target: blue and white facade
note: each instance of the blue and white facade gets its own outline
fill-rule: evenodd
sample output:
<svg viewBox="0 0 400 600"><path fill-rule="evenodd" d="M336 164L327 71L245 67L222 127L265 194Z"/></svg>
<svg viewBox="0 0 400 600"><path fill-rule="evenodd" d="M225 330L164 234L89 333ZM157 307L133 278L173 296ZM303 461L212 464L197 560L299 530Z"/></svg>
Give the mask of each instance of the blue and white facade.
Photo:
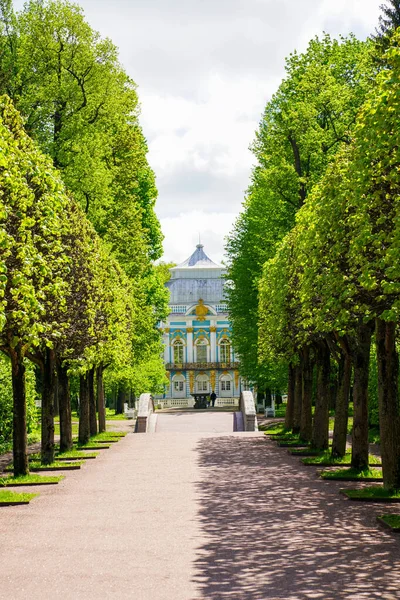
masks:
<svg viewBox="0 0 400 600"><path fill-rule="evenodd" d="M164 344L164 357L169 383L164 395L164 399L191 399L191 392L211 393L214 389L218 399L237 399L240 394L240 380L238 366L231 342L231 329L224 297L224 268L212 261L205 253L200 243L193 254L181 264L171 269L171 280L166 284L170 291L170 313L166 322L161 324Z"/></svg>

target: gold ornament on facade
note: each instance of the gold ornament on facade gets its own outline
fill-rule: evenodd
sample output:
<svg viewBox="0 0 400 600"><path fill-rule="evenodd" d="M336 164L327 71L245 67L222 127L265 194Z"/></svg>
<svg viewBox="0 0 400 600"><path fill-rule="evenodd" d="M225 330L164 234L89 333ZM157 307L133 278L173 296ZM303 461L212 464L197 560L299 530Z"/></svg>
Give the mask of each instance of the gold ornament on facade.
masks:
<svg viewBox="0 0 400 600"><path fill-rule="evenodd" d="M217 327L215 326L211 326L210 328L210 332L216 333L215 332L217 331Z"/></svg>
<svg viewBox="0 0 400 600"><path fill-rule="evenodd" d="M213 390L215 389L216 377L216 373L213 369L210 373L210 381L211 389Z"/></svg>
<svg viewBox="0 0 400 600"><path fill-rule="evenodd" d="M205 317L208 313L208 308L204 305L204 301L203 299L199 299L198 304L195 309L195 312L197 317L199 321L205 321Z"/></svg>
<svg viewBox="0 0 400 600"><path fill-rule="evenodd" d="M238 387L239 383L239 371L235 370L234 373L234 377L236 389Z"/></svg>
<svg viewBox="0 0 400 600"><path fill-rule="evenodd" d="M164 333L168 333L166 334L170 333L170 328L165 328L164 331Z"/></svg>
<svg viewBox="0 0 400 600"><path fill-rule="evenodd" d="M186 329L186 332L189 333L193 333L194 330L193 327L190 327Z"/></svg>
<svg viewBox="0 0 400 600"><path fill-rule="evenodd" d="M194 371L189 371L189 381L190 393L193 393L194 389Z"/></svg>

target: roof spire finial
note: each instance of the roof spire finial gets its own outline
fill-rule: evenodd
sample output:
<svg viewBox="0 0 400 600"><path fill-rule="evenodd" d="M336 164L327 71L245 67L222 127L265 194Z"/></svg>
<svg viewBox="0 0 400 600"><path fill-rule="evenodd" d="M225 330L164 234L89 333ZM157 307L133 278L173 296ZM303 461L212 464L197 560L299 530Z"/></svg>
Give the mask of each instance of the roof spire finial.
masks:
<svg viewBox="0 0 400 600"><path fill-rule="evenodd" d="M203 246L201 243L201 236L200 232L198 232L199 240L199 242L197 246L195 246L199 249L204 247Z"/></svg>

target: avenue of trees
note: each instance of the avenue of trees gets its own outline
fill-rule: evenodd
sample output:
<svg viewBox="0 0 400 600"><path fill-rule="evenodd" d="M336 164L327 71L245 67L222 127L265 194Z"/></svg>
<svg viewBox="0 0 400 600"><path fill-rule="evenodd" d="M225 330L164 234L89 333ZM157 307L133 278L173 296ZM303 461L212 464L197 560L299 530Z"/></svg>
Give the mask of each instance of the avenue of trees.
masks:
<svg viewBox="0 0 400 600"><path fill-rule="evenodd" d="M254 146L257 161L244 208L228 241L231 310L235 343L243 361L244 375L261 389L269 386L289 390L285 425L317 450L328 450L329 410L332 406L332 386L334 390L335 423L331 453L335 458L345 455L349 400L353 399L352 467L361 470L368 468L368 393L371 368L376 365L376 379L384 485L388 489L400 489L400 421L398 337L400 290L399 172L400 60L400 2L394 0L384 5L376 37L363 43L353 38L312 40L304 55L293 54L287 62L287 78L266 108ZM249 294L248 282L251 278L253 284ZM289 377L284 384L282 373Z"/></svg>
<svg viewBox="0 0 400 600"><path fill-rule="evenodd" d="M60 450L72 448L70 377L79 380L79 442L83 444L99 430L105 430L104 389L112 389L120 410L129 395L158 390L165 380L157 322L166 315L167 301L163 272L153 264L162 254L162 234L154 210L157 193L154 175L146 160L147 146L140 127L137 88L120 66L116 47L91 29L78 6L62 0L28 2L20 13L15 14L10 0L0 0L0 263L0 348L5 357L1 361L0 377L12 384L14 474L27 474L27 417L32 409L32 378L36 372L42 400L42 463L47 464L54 460L54 413L56 400L60 415ZM0 394L1 411L9 416L9 399ZM7 366L12 380L7 380Z"/></svg>

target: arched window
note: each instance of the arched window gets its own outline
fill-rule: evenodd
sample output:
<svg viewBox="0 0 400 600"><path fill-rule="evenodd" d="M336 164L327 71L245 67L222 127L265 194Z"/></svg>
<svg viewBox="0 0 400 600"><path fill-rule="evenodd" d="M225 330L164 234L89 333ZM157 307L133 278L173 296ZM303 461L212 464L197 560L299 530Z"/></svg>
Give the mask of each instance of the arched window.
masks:
<svg viewBox="0 0 400 600"><path fill-rule="evenodd" d="M196 362L199 363L207 363L208 361L208 343L206 339L205 338L201 338L196 341Z"/></svg>
<svg viewBox="0 0 400 600"><path fill-rule="evenodd" d="M182 364L184 361L184 345L182 341L178 339L173 344L173 362L177 364Z"/></svg>
<svg viewBox="0 0 400 600"><path fill-rule="evenodd" d="M231 344L229 340L225 338L221 340L220 345L220 362L225 363L230 363L231 359Z"/></svg>
<svg viewBox="0 0 400 600"><path fill-rule="evenodd" d="M205 393L209 392L209 377L205 374L201 374L196 377L196 391Z"/></svg>

